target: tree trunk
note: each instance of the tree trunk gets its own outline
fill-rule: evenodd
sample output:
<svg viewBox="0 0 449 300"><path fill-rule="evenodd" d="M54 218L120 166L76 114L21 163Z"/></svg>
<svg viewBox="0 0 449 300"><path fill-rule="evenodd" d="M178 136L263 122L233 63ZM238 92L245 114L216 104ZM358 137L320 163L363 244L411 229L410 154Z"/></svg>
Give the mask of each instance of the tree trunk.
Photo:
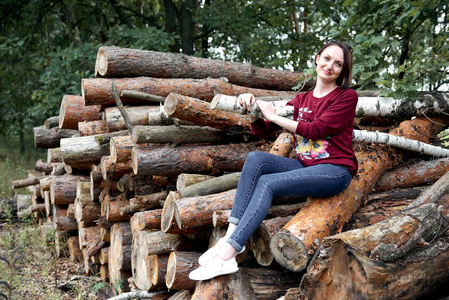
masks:
<svg viewBox="0 0 449 300"><path fill-rule="evenodd" d="M54 117L50 117L45 120L44 123L45 128L50 129L50 128L59 127L59 116L52 116Z"/></svg>
<svg viewBox="0 0 449 300"><path fill-rule="evenodd" d="M152 209L154 210L150 210L136 213L131 217L131 225L133 229L133 231L136 230L140 231L154 229L160 229L161 227L161 219L162 209Z"/></svg>
<svg viewBox="0 0 449 300"><path fill-rule="evenodd" d="M175 290L183 290L181 289L193 290L196 285L196 281L191 280L188 278L188 274L199 266L198 259L201 253L193 252L181 252L177 251L171 253L168 260L167 267L166 284L167 288Z"/></svg>
<svg viewBox="0 0 449 300"><path fill-rule="evenodd" d="M229 142L230 136L220 130L204 126L171 125L172 126L137 126L133 127L132 136L132 142L136 144L149 143L161 144L168 143L180 144L195 143L216 143Z"/></svg>
<svg viewBox="0 0 449 300"><path fill-rule="evenodd" d="M165 232L170 229L171 229L175 222L179 229L186 229L192 227L198 227L212 224L212 216L214 211L217 210L231 209L234 200L236 189L220 193L203 196L184 198L177 199L168 197L165 203L161 221L161 229Z"/></svg>
<svg viewBox="0 0 449 300"><path fill-rule="evenodd" d="M144 76L164 78L194 78L199 79L211 77L215 78L226 77L230 82L238 85L258 88L280 90L290 90L297 85L297 80L303 73L262 68L256 67L246 63L232 62L202 58L176 53L167 53L144 50L131 49L103 46L98 50L96 65L97 74L101 77L131 77ZM312 83L306 87L306 89L312 87Z"/></svg>
<svg viewBox="0 0 449 300"><path fill-rule="evenodd" d="M67 213L68 207L65 205L54 205L52 206L53 210L52 215L53 229L56 231L71 231L78 230L78 224L74 219L67 217Z"/></svg>
<svg viewBox="0 0 449 300"><path fill-rule="evenodd" d="M102 120L103 116L103 112L101 110L101 106L94 106L96 105L89 106L85 106L83 97L79 95L64 95L61 102L59 116L59 128L63 129L67 129L78 130L78 123L81 122L95 121Z"/></svg>
<svg viewBox="0 0 449 300"><path fill-rule="evenodd" d="M52 204L66 204L73 203L76 198L77 185L79 180L87 180L87 178L83 176L72 175L70 174L64 174L66 175L54 177L51 181L50 186L50 196Z"/></svg>
<svg viewBox="0 0 449 300"><path fill-rule="evenodd" d="M240 171L248 153L252 151L265 151L269 147L265 144L259 144L254 142L252 143L231 144L225 145L197 146L178 146L174 148L169 146L147 146L145 147L138 145L133 146L132 160L134 173L140 175L158 175L171 177L175 177L182 173L203 173L212 175L224 172L235 172Z"/></svg>
<svg viewBox="0 0 449 300"><path fill-rule="evenodd" d="M97 202L94 202L90 200L84 200L76 199L74 203L75 207L75 218L77 222L86 221L93 221L98 220L101 214L101 204Z"/></svg>
<svg viewBox="0 0 449 300"><path fill-rule="evenodd" d="M245 93L251 93L257 96L285 96L289 95L293 97L294 92L279 91L275 91L245 87L231 84L221 79L214 79L210 78L204 79L182 79L178 78L174 79L155 78L145 77L138 77L134 78L128 78L106 79L102 78L82 79L81 85L82 94L86 105L102 105L106 107L116 105L112 91L112 82L114 82L119 93L124 90L134 90L146 93L165 97L172 92L181 93L184 95L209 101L214 97L214 93L218 93L230 95L237 95ZM147 105L148 101L140 99L122 97L123 105L129 105L133 106L140 105Z"/></svg>
<svg viewBox="0 0 449 300"><path fill-rule="evenodd" d="M80 135L80 132L78 130L60 129L56 127L50 129L46 129L44 125L33 128L34 134L34 146L37 148L55 148L60 146L60 139L75 137ZM48 161L51 162L53 161Z"/></svg>
<svg viewBox="0 0 449 300"><path fill-rule="evenodd" d="M210 104L204 101L183 95L174 93L170 93L167 97L164 106L164 110L167 115L173 117L200 125L205 126L209 126L227 132L237 134L251 134L249 118L246 116L241 115L224 111L212 110Z"/></svg>
<svg viewBox="0 0 449 300"><path fill-rule="evenodd" d="M359 171L345 191L335 196L324 198L308 199L306 206L302 209L272 238L270 246L273 255L278 263L292 271L300 271L305 268L309 260L309 253L313 253L316 248L315 241L338 232L352 215L362 204L365 197L371 192L374 185L387 168L393 166L394 161L391 155L380 148L373 148L373 150L359 153L357 157L359 161ZM439 126L428 120L415 119L411 121L404 122L393 132L409 137L425 141L431 136L440 131ZM396 156L401 156L395 150Z"/></svg>

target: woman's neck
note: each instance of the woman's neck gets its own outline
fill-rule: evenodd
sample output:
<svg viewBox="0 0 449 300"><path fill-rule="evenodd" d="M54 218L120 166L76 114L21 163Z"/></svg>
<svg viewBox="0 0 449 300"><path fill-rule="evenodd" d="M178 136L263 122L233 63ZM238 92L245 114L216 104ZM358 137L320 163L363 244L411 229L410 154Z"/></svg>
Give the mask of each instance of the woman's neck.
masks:
<svg viewBox="0 0 449 300"><path fill-rule="evenodd" d="M317 83L317 84L313 91L313 96L318 98L326 96L338 87L335 83L326 84L318 82Z"/></svg>

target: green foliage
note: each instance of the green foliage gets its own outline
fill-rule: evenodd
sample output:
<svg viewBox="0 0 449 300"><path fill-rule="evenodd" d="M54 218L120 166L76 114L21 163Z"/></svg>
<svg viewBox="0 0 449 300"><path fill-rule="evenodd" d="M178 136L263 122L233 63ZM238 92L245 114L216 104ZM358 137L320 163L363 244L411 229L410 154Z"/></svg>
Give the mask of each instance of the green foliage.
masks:
<svg viewBox="0 0 449 300"><path fill-rule="evenodd" d="M440 140L444 140L444 142L442 143L444 147L448 148L449 146L449 129L444 129L446 130L442 131L437 135Z"/></svg>

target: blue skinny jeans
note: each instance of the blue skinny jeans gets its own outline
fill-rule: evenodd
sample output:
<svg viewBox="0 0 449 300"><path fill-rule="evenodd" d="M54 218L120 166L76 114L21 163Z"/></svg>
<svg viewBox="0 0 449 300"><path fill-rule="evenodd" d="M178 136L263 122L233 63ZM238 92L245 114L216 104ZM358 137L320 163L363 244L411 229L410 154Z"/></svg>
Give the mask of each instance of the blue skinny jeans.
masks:
<svg viewBox="0 0 449 300"><path fill-rule="evenodd" d="M352 175L345 166L330 164L319 164L305 168L299 160L282 157L268 153L255 151L249 153L244 164L238 185L234 202L228 222L238 225L227 241L239 252L265 218L271 205L272 199L278 196L325 197L335 195L345 190L352 180Z"/></svg>

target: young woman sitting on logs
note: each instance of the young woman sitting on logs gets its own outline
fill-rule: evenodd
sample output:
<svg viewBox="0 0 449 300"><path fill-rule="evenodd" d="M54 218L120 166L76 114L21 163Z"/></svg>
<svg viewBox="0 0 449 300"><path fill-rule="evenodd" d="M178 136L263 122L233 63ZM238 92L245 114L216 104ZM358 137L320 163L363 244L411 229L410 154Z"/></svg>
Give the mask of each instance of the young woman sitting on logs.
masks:
<svg viewBox="0 0 449 300"><path fill-rule="evenodd" d="M331 40L320 49L315 57L316 73L316 85L312 91L298 95L286 104L294 107L294 120L277 115L274 106L269 102L259 101L251 94L243 94L238 97L238 102L248 111L254 103L259 107L265 119L251 117L251 128L254 135L261 138L282 128L294 133L296 158L286 158L264 152L250 152L245 161L239 181L226 235L199 258L200 267L189 274L191 280L206 280L221 275L237 272L239 268L234 257L245 250L245 244L267 215L273 198L279 196L326 197L338 194L347 188L358 169L357 159L352 148L352 140L353 124L358 97L356 92L350 88L352 68L352 54L350 48L340 41Z"/></svg>

